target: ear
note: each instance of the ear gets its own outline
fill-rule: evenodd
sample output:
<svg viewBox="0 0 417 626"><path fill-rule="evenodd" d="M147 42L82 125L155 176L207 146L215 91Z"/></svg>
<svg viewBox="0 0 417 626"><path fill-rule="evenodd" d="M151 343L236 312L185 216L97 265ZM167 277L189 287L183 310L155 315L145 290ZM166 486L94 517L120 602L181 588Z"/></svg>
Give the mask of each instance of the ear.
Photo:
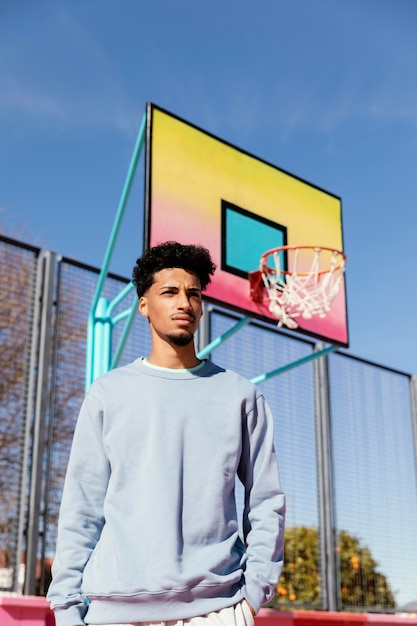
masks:
<svg viewBox="0 0 417 626"><path fill-rule="evenodd" d="M148 317L148 313L147 300L146 296L142 296L139 300L138 311L142 316L147 317Z"/></svg>

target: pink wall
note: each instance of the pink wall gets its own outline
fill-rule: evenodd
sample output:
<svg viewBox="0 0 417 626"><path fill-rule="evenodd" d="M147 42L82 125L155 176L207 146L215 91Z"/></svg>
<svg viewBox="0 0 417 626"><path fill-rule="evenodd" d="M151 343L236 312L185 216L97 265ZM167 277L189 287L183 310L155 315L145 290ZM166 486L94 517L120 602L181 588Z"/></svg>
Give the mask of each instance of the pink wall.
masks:
<svg viewBox="0 0 417 626"><path fill-rule="evenodd" d="M261 609L256 619L256 626L318 626L322 624L326 626L391 626L403 624L410 626L417 626L417 617L403 617L395 615L359 613L328 612L324 611L303 611L279 612L269 609Z"/></svg>
<svg viewBox="0 0 417 626"><path fill-rule="evenodd" d="M326 626L398 626L402 624L409 626L417 626L417 617L404 617L395 615L333 612L306 611L279 612L269 609L261 609L255 621L257 626L318 626L322 624ZM55 622L45 598L30 596L0 596L0 626L54 626Z"/></svg>
<svg viewBox="0 0 417 626"><path fill-rule="evenodd" d="M51 612L49 606L44 597L27 596L0 596L0 626L55 626L55 621Z"/></svg>

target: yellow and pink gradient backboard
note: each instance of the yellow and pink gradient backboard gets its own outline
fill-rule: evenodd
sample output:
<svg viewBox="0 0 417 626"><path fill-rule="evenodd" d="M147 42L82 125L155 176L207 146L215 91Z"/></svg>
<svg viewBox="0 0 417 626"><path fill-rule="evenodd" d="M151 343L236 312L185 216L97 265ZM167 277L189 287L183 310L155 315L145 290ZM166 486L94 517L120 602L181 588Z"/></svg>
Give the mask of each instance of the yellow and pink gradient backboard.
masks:
<svg viewBox="0 0 417 626"><path fill-rule="evenodd" d="M248 316L276 323L266 304L253 302L249 295L248 272L259 268L259 260L262 253L274 247L285 245L321 246L343 251L342 211L340 198L292 175L230 144L152 104L147 104L147 117L145 249L169 240L202 245L208 248L217 267L213 280L205 292L206 299L223 307L237 311ZM298 319L298 332L341 346L348 347L348 332L345 281L343 277L341 287L326 318Z"/></svg>

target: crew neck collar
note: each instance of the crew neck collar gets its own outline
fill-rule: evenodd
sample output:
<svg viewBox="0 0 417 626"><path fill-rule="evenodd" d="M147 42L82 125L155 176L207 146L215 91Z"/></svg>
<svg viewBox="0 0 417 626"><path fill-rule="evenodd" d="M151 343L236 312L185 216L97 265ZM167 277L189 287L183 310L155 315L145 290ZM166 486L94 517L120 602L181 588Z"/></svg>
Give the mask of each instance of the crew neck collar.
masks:
<svg viewBox="0 0 417 626"><path fill-rule="evenodd" d="M149 363L146 357L142 357L141 360L145 366L155 370L163 372L176 373L193 373L197 372L204 367L207 361L203 360L197 365L191 368L170 368L164 367Z"/></svg>

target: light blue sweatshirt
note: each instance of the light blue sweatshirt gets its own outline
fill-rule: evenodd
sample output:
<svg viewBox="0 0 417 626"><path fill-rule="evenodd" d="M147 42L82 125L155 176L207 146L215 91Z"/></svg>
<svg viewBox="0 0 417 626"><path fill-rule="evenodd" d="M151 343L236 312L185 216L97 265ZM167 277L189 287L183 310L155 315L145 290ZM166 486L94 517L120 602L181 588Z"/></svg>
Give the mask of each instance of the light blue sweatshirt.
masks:
<svg viewBox="0 0 417 626"><path fill-rule="evenodd" d="M273 442L273 423L270 411L259 389L242 377L208 362L197 370L185 371L156 369L139 360L107 373L93 383L82 405L75 432L61 504L56 554L48 596L58 626L78 626L84 621L98 624L177 620L203 614L233 605L245 597L256 610L273 596L283 563L284 497L281 491ZM235 497L236 474L245 487L245 507L243 519L243 541L239 536Z"/></svg>

